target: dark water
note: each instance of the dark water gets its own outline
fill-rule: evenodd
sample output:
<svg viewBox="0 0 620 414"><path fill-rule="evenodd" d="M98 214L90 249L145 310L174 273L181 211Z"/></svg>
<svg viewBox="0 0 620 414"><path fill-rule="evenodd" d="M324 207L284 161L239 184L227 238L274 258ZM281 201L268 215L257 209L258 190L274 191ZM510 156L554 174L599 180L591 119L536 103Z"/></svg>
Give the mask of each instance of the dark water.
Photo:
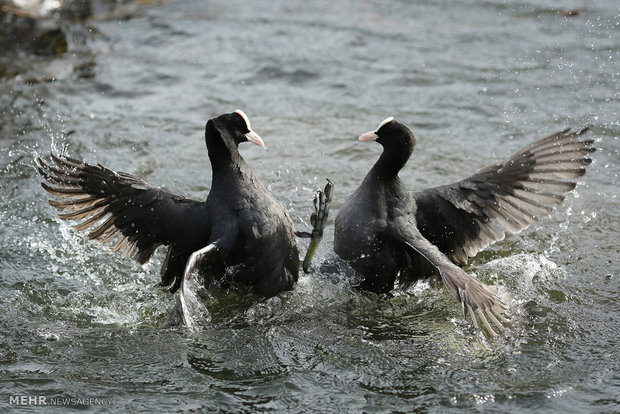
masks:
<svg viewBox="0 0 620 414"><path fill-rule="evenodd" d="M618 269L620 203L618 199L620 9L616 1L479 1L338 1L180 1L95 8L93 19L63 23L67 52L56 56L14 48L0 54L0 406L20 413L39 409L9 406L10 395L112 399L110 404L89 409L108 412L171 411L435 412L458 411L515 412L620 412L619 298ZM589 125L600 150L578 188L555 213L521 235L511 236L474 258L467 270L511 296L519 321L504 339L490 341L479 336L460 318L458 304L445 293L422 283L389 299L358 293L337 277L319 272L302 277L294 290L264 301L225 293L212 300L209 321L196 333L169 323L176 299L156 287L162 251L144 268L85 241L54 217L33 167L33 154L57 150L139 176L150 183L198 199L207 197L211 174L202 136L206 119L242 107L267 145L267 151L247 145L241 151L262 181L286 205L300 230L309 214L312 193L328 176L337 184L332 215L378 157L380 146L355 140L389 115L410 126L419 140L415 153L401 177L414 188L455 181L550 132ZM330 226L315 262L329 259L334 231Z"/></svg>

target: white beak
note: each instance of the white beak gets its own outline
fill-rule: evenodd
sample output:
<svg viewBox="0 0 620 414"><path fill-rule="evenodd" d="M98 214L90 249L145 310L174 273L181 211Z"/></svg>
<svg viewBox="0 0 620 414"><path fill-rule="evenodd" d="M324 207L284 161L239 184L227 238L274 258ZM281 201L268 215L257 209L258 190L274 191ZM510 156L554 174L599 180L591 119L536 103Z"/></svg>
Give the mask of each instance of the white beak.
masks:
<svg viewBox="0 0 620 414"><path fill-rule="evenodd" d="M245 136L249 142L250 142L261 147L265 146L264 142L260 136L255 132L251 129Z"/></svg>
<svg viewBox="0 0 620 414"><path fill-rule="evenodd" d="M378 137L375 131L369 131L359 136L359 140L361 141L365 141L376 140Z"/></svg>

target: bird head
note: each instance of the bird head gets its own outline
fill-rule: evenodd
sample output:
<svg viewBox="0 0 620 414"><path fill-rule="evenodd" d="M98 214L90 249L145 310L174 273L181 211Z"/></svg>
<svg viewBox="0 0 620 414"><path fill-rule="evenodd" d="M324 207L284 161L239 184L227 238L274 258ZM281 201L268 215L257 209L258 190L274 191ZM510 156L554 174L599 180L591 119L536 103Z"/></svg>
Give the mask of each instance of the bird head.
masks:
<svg viewBox="0 0 620 414"><path fill-rule="evenodd" d="M415 145L415 138L412 132L404 125L398 122L392 117L388 117L381 122L375 130L362 134L359 138L360 141L375 141L381 144L386 149L391 148L400 149L411 152Z"/></svg>
<svg viewBox="0 0 620 414"><path fill-rule="evenodd" d="M224 114L207 122L205 135L208 144L209 139L216 135L220 136L223 141L227 138L232 139L232 143L236 146L243 142L249 142L262 147L266 146L261 138L251 127L250 120L242 110L238 109L231 113ZM216 131L220 133L217 135Z"/></svg>

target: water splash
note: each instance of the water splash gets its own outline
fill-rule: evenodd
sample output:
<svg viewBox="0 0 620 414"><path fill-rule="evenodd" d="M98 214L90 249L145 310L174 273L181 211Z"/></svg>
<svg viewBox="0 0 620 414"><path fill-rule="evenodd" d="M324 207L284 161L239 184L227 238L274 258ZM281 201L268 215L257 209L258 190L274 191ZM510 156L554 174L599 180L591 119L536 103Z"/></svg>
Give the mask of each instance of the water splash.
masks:
<svg viewBox="0 0 620 414"><path fill-rule="evenodd" d="M199 294L204 288L204 283L203 278L198 275L198 272L193 271L184 275L178 297L180 314L182 323L189 328L190 331L195 331L201 326L211 321L211 317L208 310Z"/></svg>

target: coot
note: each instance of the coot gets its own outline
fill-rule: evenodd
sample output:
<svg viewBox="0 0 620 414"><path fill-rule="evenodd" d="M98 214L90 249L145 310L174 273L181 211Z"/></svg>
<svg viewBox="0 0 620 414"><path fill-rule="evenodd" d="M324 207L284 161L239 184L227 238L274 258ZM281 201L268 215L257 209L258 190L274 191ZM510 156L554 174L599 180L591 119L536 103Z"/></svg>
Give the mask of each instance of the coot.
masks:
<svg viewBox="0 0 620 414"><path fill-rule="evenodd" d="M593 140L581 140L587 128L574 133L567 129L542 139L524 148L505 161L485 167L473 175L455 183L413 192L409 191L399 178L398 173L404 167L413 151L415 143L414 135L407 127L390 117L381 122L376 130L364 134L358 138L363 141L375 140L383 146L383 152L355 192L345 201L335 220L335 252L363 277L360 287L375 292L387 292L393 289L398 278L401 286L406 287L415 281L438 273L450 293L462 303L464 315L471 314L474 325L478 328L477 317L491 335L495 334L488 319L501 331L505 322L503 303L486 286L461 269L468 260L490 244L503 239L506 232L517 233L536 222L538 218L550 214L553 206L563 202L564 194L576 186L575 178L582 176L591 160L587 155L593 151Z"/></svg>
<svg viewBox="0 0 620 414"><path fill-rule="evenodd" d="M64 212L58 215L63 220L82 220L74 228L88 232L89 237L142 264L149 260L158 246L165 245L169 247L161 269L161 286L172 286L169 292L175 292L181 285L183 278L201 264L201 270L206 267L205 281L207 285L226 276L225 282L247 286L255 293L270 296L292 288L299 275L299 254L292 222L283 205L277 201L259 180L238 151L238 144L248 141L259 146L264 146L262 139L252 130L249 119L244 112L239 110L209 120L206 125L205 138L212 169L212 185L206 201L196 201L151 186L133 175L108 169L100 164L92 165L67 157L51 154L51 163L38 158L39 171L47 181L43 186L50 193L66 199L62 201L49 200L49 204Z"/></svg>

